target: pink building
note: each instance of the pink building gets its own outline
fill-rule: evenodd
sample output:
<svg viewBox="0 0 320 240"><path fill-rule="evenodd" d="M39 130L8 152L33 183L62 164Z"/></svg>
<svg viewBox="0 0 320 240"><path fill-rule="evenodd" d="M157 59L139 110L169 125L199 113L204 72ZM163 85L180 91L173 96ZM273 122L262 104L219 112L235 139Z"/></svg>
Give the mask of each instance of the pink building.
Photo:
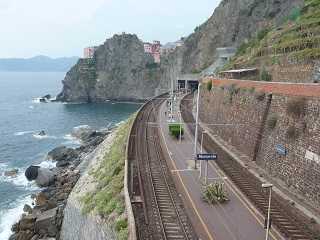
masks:
<svg viewBox="0 0 320 240"><path fill-rule="evenodd" d="M84 58L93 58L94 56L95 50L98 48L96 47L88 47L84 48Z"/></svg>
<svg viewBox="0 0 320 240"><path fill-rule="evenodd" d="M154 58L155 63L160 63L161 59L161 53L160 55L161 46L160 41L153 41L153 43L144 43L144 50L146 53L150 53Z"/></svg>

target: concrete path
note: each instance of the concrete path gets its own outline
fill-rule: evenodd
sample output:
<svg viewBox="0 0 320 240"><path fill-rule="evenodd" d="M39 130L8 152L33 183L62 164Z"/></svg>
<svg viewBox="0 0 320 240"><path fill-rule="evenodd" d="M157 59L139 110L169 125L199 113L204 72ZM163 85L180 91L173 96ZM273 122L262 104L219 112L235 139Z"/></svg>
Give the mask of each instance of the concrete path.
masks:
<svg viewBox="0 0 320 240"><path fill-rule="evenodd" d="M212 179L220 178L219 181L224 181L230 202L224 204L210 205L204 202L201 198L202 193L203 181L199 180L199 171L193 170L194 162L192 159L193 153L193 146L194 140L189 131L187 126L184 127L185 131L184 137L181 143L177 140L172 138L169 134L166 114L167 110L166 104L163 104L159 113L159 125L164 144L164 151L168 151L169 155L168 165L172 170L173 177L185 203L192 222L199 236L202 240L206 239L213 240L254 240L265 239L265 231L263 227L264 220L260 215L238 189L234 186L230 180L221 180L224 175L213 163L209 165L208 177L210 182L216 181ZM269 240L282 239L277 233L273 232Z"/></svg>

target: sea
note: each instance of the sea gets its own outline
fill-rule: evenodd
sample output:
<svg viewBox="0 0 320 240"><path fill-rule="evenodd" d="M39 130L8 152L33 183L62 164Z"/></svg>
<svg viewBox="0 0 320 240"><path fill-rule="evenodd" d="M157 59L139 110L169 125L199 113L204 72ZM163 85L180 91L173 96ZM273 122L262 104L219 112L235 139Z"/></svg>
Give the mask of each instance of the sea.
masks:
<svg viewBox="0 0 320 240"><path fill-rule="evenodd" d="M38 98L47 94L54 96L58 94L62 87L61 81L66 74L62 72L0 72L0 240L7 240L11 234L11 227L20 217L23 212L23 208L25 204L31 204L31 194L39 191L40 189L32 183L28 182L23 174L25 170L30 164L51 168L55 166L55 162L50 162L46 158L48 152L58 146L65 145L71 147L76 147L80 144L77 139L73 138L71 134L72 130L76 127L83 126L89 126L95 129L100 129L114 126L125 120L134 112L139 108L139 104L113 102L82 104L70 104L53 102L47 103L40 103ZM5 177L4 172L13 169L18 169L18 174L13 177ZM46 135L42 136L37 134L41 131L45 131Z"/></svg>

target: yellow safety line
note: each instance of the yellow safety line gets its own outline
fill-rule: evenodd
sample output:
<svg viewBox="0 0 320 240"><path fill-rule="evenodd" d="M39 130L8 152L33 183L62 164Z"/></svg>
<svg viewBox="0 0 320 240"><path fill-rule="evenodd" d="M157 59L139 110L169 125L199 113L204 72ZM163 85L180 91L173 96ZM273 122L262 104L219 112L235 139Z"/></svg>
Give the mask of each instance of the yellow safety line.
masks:
<svg viewBox="0 0 320 240"><path fill-rule="evenodd" d="M194 210L200 221L208 236L210 240L214 240L214 239L208 229L208 228L200 215L200 214L196 208L195 204L190 195L183 181L179 172L177 172L177 174L182 185L189 199ZM167 151L168 153L169 151L164 135L161 126L160 128L161 132ZM177 171L177 167L175 163L170 154L168 154L173 165L175 171L176 169Z"/></svg>

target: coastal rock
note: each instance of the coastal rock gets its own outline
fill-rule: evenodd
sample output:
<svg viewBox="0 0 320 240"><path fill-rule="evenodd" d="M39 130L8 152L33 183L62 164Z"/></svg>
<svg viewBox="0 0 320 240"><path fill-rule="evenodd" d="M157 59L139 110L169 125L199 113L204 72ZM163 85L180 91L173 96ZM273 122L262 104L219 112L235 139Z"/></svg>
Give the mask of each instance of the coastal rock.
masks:
<svg viewBox="0 0 320 240"><path fill-rule="evenodd" d="M19 225L19 231L23 230L21 231L28 230L33 231L34 229L36 217L32 215L28 215L24 217L20 220Z"/></svg>
<svg viewBox="0 0 320 240"><path fill-rule="evenodd" d="M54 208L54 209L49 210L42 213L37 219L35 223L35 231L41 235L47 235L51 237L53 237L57 235L57 231L58 231L56 224L56 217L58 208Z"/></svg>
<svg viewBox="0 0 320 240"><path fill-rule="evenodd" d="M61 146L54 149L48 153L48 158L54 161L58 161L56 162L62 161L67 162L72 161L78 158L78 152L75 150L71 148L68 148L64 146Z"/></svg>
<svg viewBox="0 0 320 240"><path fill-rule="evenodd" d="M9 170L4 172L4 176L9 177L16 177L18 173L19 170L17 169L11 169L13 170Z"/></svg>
<svg viewBox="0 0 320 240"><path fill-rule="evenodd" d="M48 198L46 194L42 192L41 192L36 196L36 200L35 201L37 206L42 206L46 204L48 200Z"/></svg>
<svg viewBox="0 0 320 240"><path fill-rule="evenodd" d="M18 233L14 234L11 236L10 236L9 240L31 240L34 234L34 233L28 230L26 231L21 231Z"/></svg>
<svg viewBox="0 0 320 240"><path fill-rule="evenodd" d="M26 214L27 213L31 214L32 213L32 209L30 205L26 204L25 204L23 208L23 210Z"/></svg>

